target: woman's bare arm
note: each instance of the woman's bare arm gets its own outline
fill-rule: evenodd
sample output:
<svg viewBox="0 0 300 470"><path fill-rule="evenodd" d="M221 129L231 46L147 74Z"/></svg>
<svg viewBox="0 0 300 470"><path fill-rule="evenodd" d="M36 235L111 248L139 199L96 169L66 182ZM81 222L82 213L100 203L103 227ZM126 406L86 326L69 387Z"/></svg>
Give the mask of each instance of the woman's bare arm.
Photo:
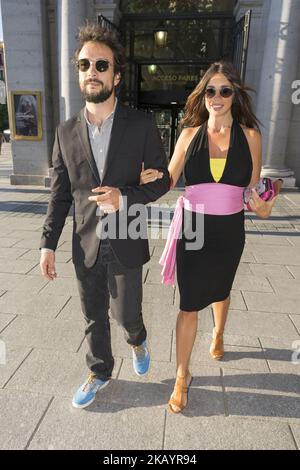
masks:
<svg viewBox="0 0 300 470"><path fill-rule="evenodd" d="M252 159L253 168L250 182L248 187L253 188L257 184L260 178L261 169L262 165L262 141L261 134L257 130L248 128L242 126L246 136L250 150Z"/></svg>

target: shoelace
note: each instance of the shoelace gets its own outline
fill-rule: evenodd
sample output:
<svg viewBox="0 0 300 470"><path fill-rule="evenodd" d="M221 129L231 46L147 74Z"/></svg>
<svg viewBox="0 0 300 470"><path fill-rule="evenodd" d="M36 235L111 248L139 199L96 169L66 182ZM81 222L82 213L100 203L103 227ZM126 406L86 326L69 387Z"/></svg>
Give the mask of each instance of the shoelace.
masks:
<svg viewBox="0 0 300 470"><path fill-rule="evenodd" d="M96 381L96 376L94 374L90 374L90 375L86 383L83 388L84 393L85 391L89 391L93 389L96 384L95 379ZM88 387L91 386L90 388ZM93 383L94 381L94 385Z"/></svg>
<svg viewBox="0 0 300 470"><path fill-rule="evenodd" d="M140 345L141 346L133 346L133 349L136 357L138 361L143 360L145 358L146 352L146 348L144 346Z"/></svg>

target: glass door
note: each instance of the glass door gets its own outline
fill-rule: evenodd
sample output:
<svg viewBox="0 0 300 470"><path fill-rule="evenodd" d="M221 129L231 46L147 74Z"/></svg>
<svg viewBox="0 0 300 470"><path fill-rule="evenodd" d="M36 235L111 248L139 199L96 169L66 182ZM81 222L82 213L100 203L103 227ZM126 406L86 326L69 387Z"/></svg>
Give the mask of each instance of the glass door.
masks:
<svg viewBox="0 0 300 470"><path fill-rule="evenodd" d="M158 130L159 130L164 149L169 160L172 156L176 142L179 136L180 132L180 128L179 124L181 119L183 115L183 108L177 106L163 107L159 107L155 106L148 105L150 106L144 106L141 108L152 114L155 120Z"/></svg>

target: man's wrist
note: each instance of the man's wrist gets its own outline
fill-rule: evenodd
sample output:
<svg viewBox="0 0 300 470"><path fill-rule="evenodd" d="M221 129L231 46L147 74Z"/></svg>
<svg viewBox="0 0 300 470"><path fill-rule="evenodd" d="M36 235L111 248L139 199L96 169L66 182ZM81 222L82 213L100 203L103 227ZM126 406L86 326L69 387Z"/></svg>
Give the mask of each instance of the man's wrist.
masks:
<svg viewBox="0 0 300 470"><path fill-rule="evenodd" d="M53 252L54 254L54 250L49 248L41 248L40 251L41 249L41 254L48 252Z"/></svg>

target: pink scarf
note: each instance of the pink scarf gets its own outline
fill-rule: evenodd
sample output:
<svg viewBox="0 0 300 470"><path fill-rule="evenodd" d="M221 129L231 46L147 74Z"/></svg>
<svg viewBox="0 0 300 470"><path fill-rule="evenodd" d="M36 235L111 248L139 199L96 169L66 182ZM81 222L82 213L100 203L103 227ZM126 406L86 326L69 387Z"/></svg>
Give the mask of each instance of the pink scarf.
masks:
<svg viewBox="0 0 300 470"><path fill-rule="evenodd" d="M216 215L230 215L239 212L244 208L243 197L244 188L220 183L203 183L201 184L186 186L184 195L180 197L177 201L173 218L169 230L166 244L159 262L163 267L162 272L162 283L169 284L174 286L174 282L176 259L176 249L177 241L182 225L182 209L184 208L191 211L205 214Z"/></svg>

